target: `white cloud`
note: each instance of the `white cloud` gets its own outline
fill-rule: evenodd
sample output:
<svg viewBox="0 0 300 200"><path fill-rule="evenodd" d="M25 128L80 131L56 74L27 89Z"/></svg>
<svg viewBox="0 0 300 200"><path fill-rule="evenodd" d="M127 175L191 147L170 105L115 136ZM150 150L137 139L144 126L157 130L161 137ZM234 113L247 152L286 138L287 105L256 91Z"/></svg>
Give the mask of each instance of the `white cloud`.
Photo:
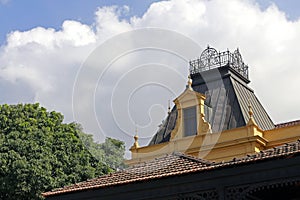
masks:
<svg viewBox="0 0 300 200"><path fill-rule="evenodd" d="M245 61L250 67L251 86L276 123L300 118L298 106L300 96L297 92L300 84L300 58L298 54L300 27L300 20L294 21L289 21L284 13L273 4L263 11L255 1L243 1L233 0L229 1L217 0L206 1L194 0L172 0L153 3L142 17L132 17L129 21L121 18L128 12L128 7L103 7L98 9L95 14L95 21L93 25L88 25L75 21L65 20L60 30L49 28L38 27L27 31L14 31L7 36L6 44L0 48L0 77L2 90L16 92L16 94L1 94L8 96L5 103L16 102L16 95L19 95L19 102L26 101L38 101L48 108L62 111L67 120L72 120L72 92L77 72L84 61L96 47L116 35L128 31L146 27L157 27L172 30L190 37L204 47L209 44L221 51L228 49L232 50L239 47ZM96 88L96 108L104 107L108 113L110 105L102 105L101 102L109 99L108 95L122 75L135 66L150 62L163 63L172 67L179 63L176 69L183 75L187 73L186 64L173 56L147 51L140 53L132 52L113 63L111 70L105 74L101 87ZM172 93L167 94L160 89L145 87L145 91L150 91L151 97L147 97L147 109L156 104L164 104L164 109ZM137 113L141 105L137 103L136 108L129 107L136 116L131 116L142 125L148 124L150 115L162 117L165 111L157 115L157 107L145 115ZM89 124L90 119L83 124L85 128L94 133L99 131L96 126ZM183 89L186 80L177 78L173 82L176 87ZM122 44L118 44L106 50L113 53L118 49L123 48ZM160 77L153 71L136 75L142 77L151 74L156 77ZM134 134L134 124L128 124L127 131L132 127L132 134ZM173 80L166 73L161 79ZM150 136L153 132L147 133L153 126L144 133L140 133ZM124 137L130 146L131 141L130 137ZM125 103L124 99L119 99L120 106ZM107 120L105 127L110 127L109 120ZM28 87L27 92L19 88ZM134 43L136 38L126 44ZM121 130L111 129L115 133ZM150 34L147 39L153 39ZM139 93L145 97L145 92ZM140 99L135 95L133 99ZM153 121L157 124L157 118ZM141 128L141 132L146 129Z"/></svg>
<svg viewBox="0 0 300 200"><path fill-rule="evenodd" d="M59 48L63 48L68 45L76 47L79 46L83 46L87 45L96 41L96 36L93 31L90 27L79 22L75 21L65 20L62 25L62 30L56 31L52 28L46 29L42 27L38 27L25 32L16 31L9 34L7 38L7 44L8 42L7 48L10 49L22 47L32 44L37 44L48 49Z"/></svg>
<svg viewBox="0 0 300 200"><path fill-rule="evenodd" d="M25 83L29 86L28 90L34 91L31 95L31 101L36 101L40 102L45 106L51 109L59 110L65 114L67 119L71 120L71 110L70 103L71 101L72 87L77 70L82 62L95 46L96 40L96 34L89 26L76 21L68 21L63 22L61 30L48 29L39 27L23 32L17 31L10 33L7 37L7 45L2 46L0 56L0 79L10 81L11 91L14 91L14 88ZM19 94L20 97L18 102L23 102L23 96L28 102L28 95L23 95L27 92L24 91Z"/></svg>
<svg viewBox="0 0 300 200"><path fill-rule="evenodd" d="M238 47L241 51L245 62L249 64L250 70L251 85L265 106L275 122L290 120L299 118L299 110L294 108L300 100L300 96L295 93L299 84L297 79L300 75L300 70L297 70L300 65L299 56L297 56L298 48L300 41L299 37L300 21L290 21L286 18L286 14L280 10L273 4L265 10L261 10L258 4L253 1L241 1L237 0L227 1L218 0L208 1L202 1L192 0L186 1L175 0L171 1L165 1L152 4L142 18L133 18L131 23L138 27L146 26L163 27L180 32L189 36L205 47L208 43L222 51L228 48L232 50Z"/></svg>
<svg viewBox="0 0 300 200"><path fill-rule="evenodd" d="M110 6L112 7L104 7L98 8L98 9L95 14L96 16L95 21L96 31L98 36L98 40L103 41L115 35L123 32L132 30L132 25L125 20L120 20L120 16L127 13L128 11L128 6L120 7L114 6Z"/></svg>

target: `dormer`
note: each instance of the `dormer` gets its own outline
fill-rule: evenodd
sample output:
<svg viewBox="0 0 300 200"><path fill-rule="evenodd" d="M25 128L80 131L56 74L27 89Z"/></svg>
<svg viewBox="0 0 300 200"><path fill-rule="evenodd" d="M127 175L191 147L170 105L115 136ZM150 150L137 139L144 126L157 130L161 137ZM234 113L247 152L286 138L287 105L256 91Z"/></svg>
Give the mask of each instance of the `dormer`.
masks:
<svg viewBox="0 0 300 200"><path fill-rule="evenodd" d="M177 109L177 113L178 117L176 122L175 127L171 133L171 137L170 140L174 140L179 139L186 137L198 135L205 134L211 131L209 123L205 119L205 96L202 94L193 90L192 85L192 80L189 75L187 86L183 93L177 97L174 101L175 105Z"/></svg>

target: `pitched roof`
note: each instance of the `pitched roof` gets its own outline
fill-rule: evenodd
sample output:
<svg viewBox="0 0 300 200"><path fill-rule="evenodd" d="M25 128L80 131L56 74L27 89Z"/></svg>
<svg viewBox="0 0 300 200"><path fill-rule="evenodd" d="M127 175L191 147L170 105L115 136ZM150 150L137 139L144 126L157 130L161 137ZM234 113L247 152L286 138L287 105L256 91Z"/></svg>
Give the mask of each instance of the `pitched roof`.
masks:
<svg viewBox="0 0 300 200"><path fill-rule="evenodd" d="M246 125L249 119L248 108L250 99L255 121L262 130L267 130L275 128L274 124L251 88L248 87L249 80L245 80L245 78L236 75L235 71L230 68L232 67L226 65L218 68L191 75L193 82L193 90L206 95L205 105L205 110L209 104L211 112L209 118L209 120L205 114L206 119L210 124L213 132L218 132L244 126ZM149 145L157 144L169 141L170 137L170 134L175 127L177 116L177 110L175 106L167 117L165 121L149 143Z"/></svg>
<svg viewBox="0 0 300 200"><path fill-rule="evenodd" d="M300 124L300 120L294 120L296 121L292 121L278 124L275 125L275 128L279 128L291 126L298 125Z"/></svg>
<svg viewBox="0 0 300 200"><path fill-rule="evenodd" d="M300 153L300 140L297 140L297 141L289 143L286 143L286 144L262 151L261 151L258 153L252 154L242 158L236 159L238 158L234 158L230 161L225 163L217 164L217 165L221 166L228 165L226 164L234 165L242 163L246 163L258 161L262 161L270 159L275 159L288 156L295 155L299 153Z"/></svg>
<svg viewBox="0 0 300 200"><path fill-rule="evenodd" d="M262 130L274 129L274 125L272 121L252 89L248 87L247 82L234 74L231 70L230 66L225 66L220 68L204 72L201 74L196 74L192 76L194 83L193 87L195 91L205 94L206 98L206 104L211 105L212 109L211 119L207 120L210 122L213 132L218 132L235 128L245 126L249 119L248 109L250 99L250 101L253 111L255 121ZM213 74L219 74L219 76Z"/></svg>
<svg viewBox="0 0 300 200"><path fill-rule="evenodd" d="M44 196L56 195L57 194L70 192L104 187L114 185L124 184L139 181L165 177L182 174L191 172L196 171L204 167L212 165L209 161L204 160L178 153L173 153L173 154L162 156L164 157L157 158L149 162L140 164L127 168L127 169L93 179L72 185L59 188L49 192L43 193Z"/></svg>
<svg viewBox="0 0 300 200"><path fill-rule="evenodd" d="M250 101L253 111L253 116L255 121L262 130L269 130L274 128L274 124L257 97L256 96L253 90L252 90L245 85L240 83L239 82L239 81L231 77L231 81L242 113L245 124L249 121L249 101Z"/></svg>
<svg viewBox="0 0 300 200"><path fill-rule="evenodd" d="M170 136L172 131L175 127L176 122L178 113L177 112L176 106L174 106L172 110L168 115L166 119L164 121L160 126L159 130L157 132L152 138L149 144L150 145L156 144L169 141L170 140Z"/></svg>
<svg viewBox="0 0 300 200"><path fill-rule="evenodd" d="M100 188L109 186L113 186L142 181L163 178L167 177L192 173L222 168L225 167L234 167L242 164L249 164L255 162L260 162L266 160L283 158L298 154L300 151L300 140L270 149L238 159L234 159L230 161L226 162L212 163L208 161L196 158L179 153L175 153L158 158L151 161L136 165L121 171L120 171L93 179L47 192L43 193L44 197L79 191Z"/></svg>

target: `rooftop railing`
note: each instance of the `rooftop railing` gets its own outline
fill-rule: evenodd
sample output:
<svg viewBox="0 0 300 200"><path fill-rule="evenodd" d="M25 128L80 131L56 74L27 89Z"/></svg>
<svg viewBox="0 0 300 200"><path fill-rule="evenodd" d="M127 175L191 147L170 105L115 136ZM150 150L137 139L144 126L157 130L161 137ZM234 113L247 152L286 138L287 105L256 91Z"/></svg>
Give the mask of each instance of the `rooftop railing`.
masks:
<svg viewBox="0 0 300 200"><path fill-rule="evenodd" d="M216 68L227 66L229 66L237 72L247 79L248 79L248 66L243 62L242 57L239 51L239 49L236 49L232 54L229 50L222 52L217 52L217 50L208 46L201 54L199 58L194 60L189 61L190 69L190 74L194 74L199 73L210 70Z"/></svg>

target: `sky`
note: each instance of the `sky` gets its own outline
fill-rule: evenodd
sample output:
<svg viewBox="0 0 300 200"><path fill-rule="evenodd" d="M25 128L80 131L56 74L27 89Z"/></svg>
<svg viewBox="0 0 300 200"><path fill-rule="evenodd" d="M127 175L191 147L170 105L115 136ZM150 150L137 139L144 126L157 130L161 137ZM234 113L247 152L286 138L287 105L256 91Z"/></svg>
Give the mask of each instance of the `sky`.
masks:
<svg viewBox="0 0 300 200"><path fill-rule="evenodd" d="M106 137L112 137L125 141L127 149L132 145L134 132L137 128L141 145L146 145L167 114L168 100L172 101L184 90L188 71L188 61L197 57L208 44L220 51L239 49L245 63L249 65L250 75L250 85L275 123L300 119L300 93L298 92L300 83L300 58L298 54L300 43L300 2L296 0L233 0L229 1L217 0L172 0L168 1L138 0L112 1L88 0L42 1L0 0L0 104L9 104L38 102L49 110L55 110L64 114L66 122L76 121L82 125L85 131L94 135L95 140L102 141Z"/></svg>

